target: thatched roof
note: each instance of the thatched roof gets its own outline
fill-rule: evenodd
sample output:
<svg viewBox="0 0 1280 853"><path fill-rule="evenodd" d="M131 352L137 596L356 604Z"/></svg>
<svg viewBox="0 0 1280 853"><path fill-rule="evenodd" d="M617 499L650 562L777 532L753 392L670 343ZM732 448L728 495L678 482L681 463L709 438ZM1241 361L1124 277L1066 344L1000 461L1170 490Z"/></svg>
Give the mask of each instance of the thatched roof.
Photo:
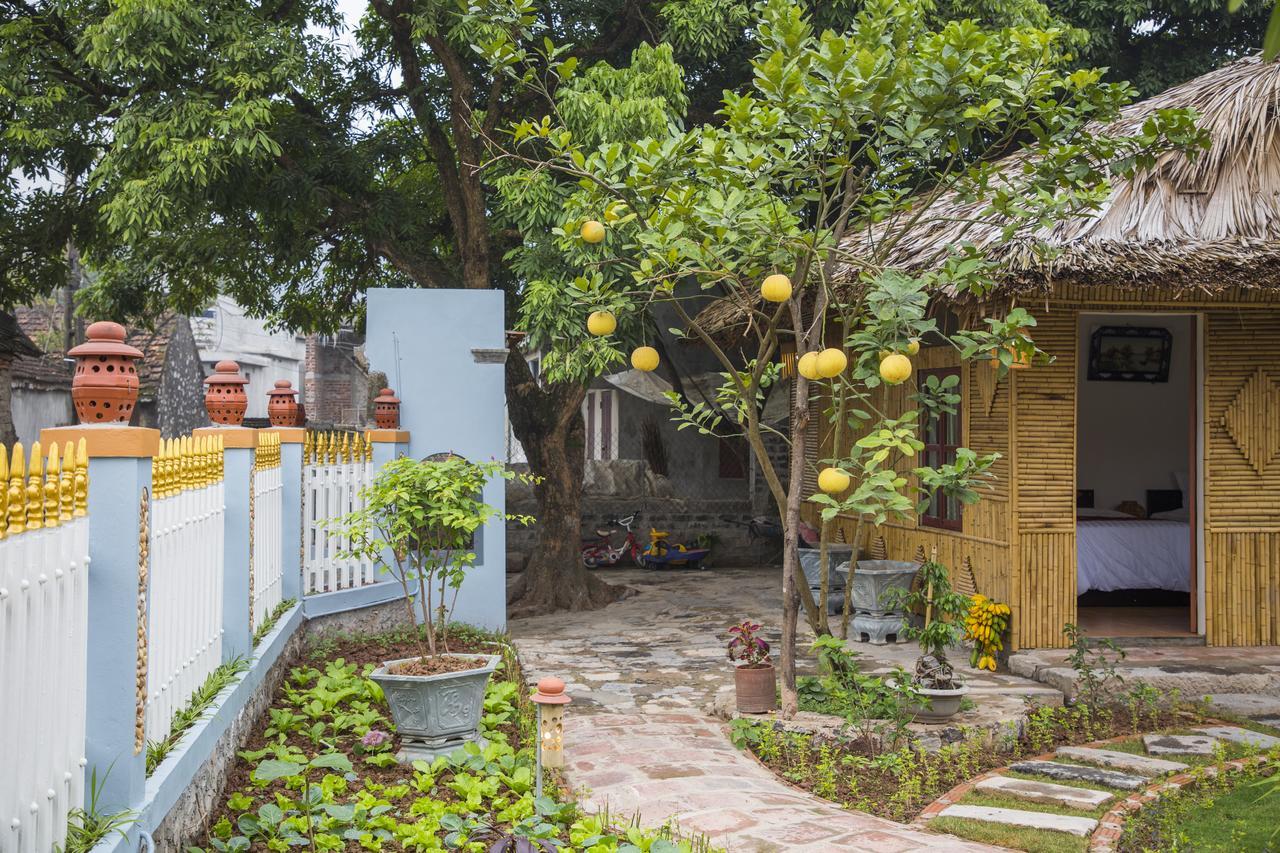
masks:
<svg viewBox="0 0 1280 853"><path fill-rule="evenodd" d="M1149 116L1161 109L1190 108L1198 113L1198 125L1210 135L1211 147L1193 158L1175 150L1160 155L1153 166L1128 179L1117 178L1101 210L1003 240L1000 221L972 222L979 217L986 202L968 202L944 195L892 251L886 265L907 269L937 263L951 245L966 242L1006 264L1008 286L1041 285L1068 279L1081 284L1140 285L1217 290L1230 286L1280 287L1280 166L1280 65L1250 56L1126 108L1110 129L1114 133L1136 133ZM1038 240L1061 252L1047 262L1031 249ZM1020 169L1024 154L1007 157L1003 169Z"/></svg>
<svg viewBox="0 0 1280 853"><path fill-rule="evenodd" d="M1097 211L1004 239L1001 220L980 216L987 203L962 200L953 194L941 196L884 259L887 266L908 270L936 266L953 245L968 243L1003 263L1002 293L1044 293L1056 283L1160 288L1212 294L1230 287L1280 289L1280 63L1265 63L1257 56L1239 60L1126 108L1109 129L1116 133L1135 132L1157 109L1193 108L1212 145L1193 159L1180 152L1165 152L1152 166L1129 179L1115 178L1110 196ZM707 310L701 317L720 333L743 321L743 309L723 302ZM852 235L844 245L850 252L876 238L875 232ZM1018 153L1001 160L1001 171L1019 170L1027 155ZM1045 242L1057 250L1048 261L1034 247Z"/></svg>

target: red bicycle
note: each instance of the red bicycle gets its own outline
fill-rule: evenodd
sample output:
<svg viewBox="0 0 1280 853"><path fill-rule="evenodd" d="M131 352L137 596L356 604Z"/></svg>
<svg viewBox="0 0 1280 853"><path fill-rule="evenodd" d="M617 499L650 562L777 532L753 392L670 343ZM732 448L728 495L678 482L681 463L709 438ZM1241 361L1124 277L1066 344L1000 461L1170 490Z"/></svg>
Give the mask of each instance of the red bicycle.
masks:
<svg viewBox="0 0 1280 853"><path fill-rule="evenodd" d="M598 540L587 540L582 543L582 560L585 567L591 569L616 566L624 554L629 554L633 564L639 568L642 564L642 546L631 529L639 512L626 517L609 519L608 523L612 529L597 529ZM626 534L621 544L614 546L612 538L618 531L619 526L625 528Z"/></svg>

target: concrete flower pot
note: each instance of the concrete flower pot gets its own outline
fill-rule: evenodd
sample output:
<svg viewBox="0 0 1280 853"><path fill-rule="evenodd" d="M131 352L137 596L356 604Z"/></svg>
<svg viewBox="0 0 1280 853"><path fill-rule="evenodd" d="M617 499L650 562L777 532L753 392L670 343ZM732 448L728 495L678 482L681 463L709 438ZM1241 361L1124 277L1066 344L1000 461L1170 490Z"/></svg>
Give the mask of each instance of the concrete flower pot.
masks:
<svg viewBox="0 0 1280 853"><path fill-rule="evenodd" d="M917 705L908 705L907 710L919 720L925 722L943 722L958 713L964 697L969 691L968 685L963 684L955 689L938 689L915 687L916 692L929 700L926 708L924 703ZM886 682L892 688L895 684L890 680Z"/></svg>
<svg viewBox="0 0 1280 853"><path fill-rule="evenodd" d="M908 591L920 566L913 562L886 560L858 560L852 579L851 601L855 612L879 616L891 614L901 614L901 610L891 607L887 593L890 588L897 588Z"/></svg>
<svg viewBox="0 0 1280 853"><path fill-rule="evenodd" d="M420 758L429 762L440 756L448 754L470 742L486 745L479 733L486 686L501 659L499 655L468 654L451 657L475 659L476 669L425 676L392 674L390 668L416 659L410 658L388 661L369 675L383 690L401 741L401 748L395 758L404 764Z"/></svg>

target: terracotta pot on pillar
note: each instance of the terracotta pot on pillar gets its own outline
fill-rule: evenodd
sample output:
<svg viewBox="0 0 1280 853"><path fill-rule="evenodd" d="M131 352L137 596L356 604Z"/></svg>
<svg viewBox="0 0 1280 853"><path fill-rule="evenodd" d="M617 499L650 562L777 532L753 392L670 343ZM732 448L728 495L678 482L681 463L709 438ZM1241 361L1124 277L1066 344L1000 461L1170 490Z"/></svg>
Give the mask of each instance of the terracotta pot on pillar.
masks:
<svg viewBox="0 0 1280 853"><path fill-rule="evenodd" d="M230 359L216 363L214 374L203 380L206 386L205 403L210 420L215 424L234 425L238 426L242 424L247 407L247 397L244 386L250 381L239 372L238 364Z"/></svg>
<svg viewBox="0 0 1280 853"><path fill-rule="evenodd" d="M289 380L277 380L274 384L274 389L268 392L268 414L270 422L273 426L284 427L292 427L297 425L299 405L296 398L298 392L293 389Z"/></svg>
<svg viewBox="0 0 1280 853"><path fill-rule="evenodd" d="M400 401L394 394L393 390L389 388L383 388L374 401L375 426L380 429L398 429L400 424Z"/></svg>
<svg viewBox="0 0 1280 853"><path fill-rule="evenodd" d="M136 362L143 355L141 351L125 343L125 328L116 322L101 321L91 324L86 331L87 341L69 350L67 354L77 359L72 385L72 397L78 419L83 424L129 422L139 394L139 383Z"/></svg>

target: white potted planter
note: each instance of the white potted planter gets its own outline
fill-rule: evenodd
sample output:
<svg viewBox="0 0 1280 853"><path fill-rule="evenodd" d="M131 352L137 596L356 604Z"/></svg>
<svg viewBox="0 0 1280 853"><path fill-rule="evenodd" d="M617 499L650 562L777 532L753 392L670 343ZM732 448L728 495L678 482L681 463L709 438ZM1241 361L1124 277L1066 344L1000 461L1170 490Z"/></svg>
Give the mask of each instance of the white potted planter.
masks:
<svg viewBox="0 0 1280 853"><path fill-rule="evenodd" d="M442 755L447 755L470 742L486 745L479 732L487 683L501 659L499 655L469 654L449 657L474 659L478 668L432 675L399 675L391 671L396 665L414 662L416 658L387 661L369 676L383 689L402 747L395 757L403 764L420 758L429 762Z"/></svg>

